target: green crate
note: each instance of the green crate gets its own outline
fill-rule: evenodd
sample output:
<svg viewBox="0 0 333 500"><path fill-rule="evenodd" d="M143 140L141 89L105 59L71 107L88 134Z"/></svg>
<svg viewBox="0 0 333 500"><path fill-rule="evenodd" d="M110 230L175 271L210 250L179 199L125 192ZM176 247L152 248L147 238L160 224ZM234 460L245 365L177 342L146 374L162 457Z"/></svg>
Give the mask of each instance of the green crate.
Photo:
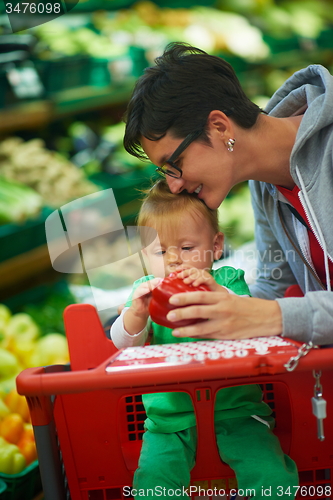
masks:
<svg viewBox="0 0 333 500"><path fill-rule="evenodd" d="M263 39L268 45L272 54L278 54L286 52L297 51L301 50L300 42L300 38L297 36L279 38L277 37L271 36L268 34L264 34Z"/></svg>
<svg viewBox="0 0 333 500"><path fill-rule="evenodd" d="M216 4L216 0L154 0L154 3L163 8L165 7L168 8L190 8L194 6L201 6L214 7Z"/></svg>
<svg viewBox="0 0 333 500"><path fill-rule="evenodd" d="M2 68L0 68L0 108L7 108L11 106L16 104L19 100L14 94L14 93L11 87L7 78L6 71Z"/></svg>
<svg viewBox="0 0 333 500"><path fill-rule="evenodd" d="M150 64L147 59L146 54L146 50L140 47L132 46L129 49L130 54L133 62L133 76L137 77L141 76L143 72Z"/></svg>
<svg viewBox="0 0 333 500"><path fill-rule="evenodd" d="M28 466L20 473L11 475L0 473L0 480L6 484L6 488L1 495L1 489L0 491L0 500L32 500L36 495L42 491L41 479L38 462L37 460Z"/></svg>
<svg viewBox="0 0 333 500"><path fill-rule="evenodd" d="M113 58L108 61L108 68L111 74L111 82L117 84L121 84L124 82L129 81L132 77L136 78L142 74L144 69L149 65L145 55L145 49L135 46L131 46L126 53Z"/></svg>
<svg viewBox="0 0 333 500"><path fill-rule="evenodd" d="M143 196L141 191L150 187L154 177L156 167L152 163L143 168L134 170L117 175L112 175L105 172L94 174L90 177L90 180L105 189L112 187L122 220L124 224L133 223L141 204L141 199Z"/></svg>
<svg viewBox="0 0 333 500"><path fill-rule="evenodd" d="M89 85L96 87L102 87L107 86L111 84L111 75L109 67L109 60L101 58L97 59L92 57L90 65L90 72Z"/></svg>
<svg viewBox="0 0 333 500"><path fill-rule="evenodd" d="M0 69L0 108L4 108L6 103L6 97L8 86L8 81L6 77L5 71L2 69Z"/></svg>
<svg viewBox="0 0 333 500"><path fill-rule="evenodd" d="M316 41L319 47L327 49L328 48L333 48L333 29L331 28L321 32L319 36Z"/></svg>
<svg viewBox="0 0 333 500"><path fill-rule="evenodd" d="M86 12L90 12L98 10L109 10L111 11L121 9L129 8L138 0L78 0L65 0L67 11L73 11L73 13Z"/></svg>
<svg viewBox="0 0 333 500"><path fill-rule="evenodd" d="M0 262L7 260L11 258L27 252L42 245L46 244L45 224L45 220L47 217L53 210L47 207L44 207L40 215L36 218L28 220L22 224L7 224L0 227Z"/></svg>
<svg viewBox="0 0 333 500"><path fill-rule="evenodd" d="M0 481L0 500L5 500L5 492L7 488L7 486L5 482L1 480Z"/></svg>
<svg viewBox="0 0 333 500"><path fill-rule="evenodd" d="M51 60L36 60L35 65L46 92L49 94L60 91L89 85L91 57L87 55L74 55L76 56L61 57Z"/></svg>

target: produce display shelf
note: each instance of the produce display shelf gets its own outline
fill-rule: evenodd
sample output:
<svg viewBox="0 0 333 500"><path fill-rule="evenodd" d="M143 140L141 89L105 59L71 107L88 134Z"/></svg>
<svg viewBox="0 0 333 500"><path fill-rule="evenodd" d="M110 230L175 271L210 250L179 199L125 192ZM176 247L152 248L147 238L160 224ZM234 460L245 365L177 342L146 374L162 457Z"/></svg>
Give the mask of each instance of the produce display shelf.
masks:
<svg viewBox="0 0 333 500"><path fill-rule="evenodd" d="M7 487L6 483L2 480L0 480L0 500L4 500L5 496L5 491L7 488Z"/></svg>
<svg viewBox="0 0 333 500"><path fill-rule="evenodd" d="M16 285L25 280L34 280L41 272L45 272L52 269L51 263L48 250L47 245L42 245L29 251L0 263L0 274L1 278L0 283L0 289L1 295L9 291L9 287Z"/></svg>
<svg viewBox="0 0 333 500"><path fill-rule="evenodd" d="M7 108L0 110L0 134L20 130L29 130L44 126L64 116L83 111L93 110L106 106L110 106L126 102L129 99L135 80L134 76L132 80L127 82L123 85L116 86L116 85L99 88L89 86L76 88L54 93L49 100L17 104Z"/></svg>
<svg viewBox="0 0 333 500"><path fill-rule="evenodd" d="M17 223L18 224L13 223L0 226L0 263L29 251L46 243L46 239L44 223L49 214L54 210L45 206L38 217L28 220L21 224Z"/></svg>
<svg viewBox="0 0 333 500"><path fill-rule="evenodd" d="M38 461L36 460L25 468L21 473L11 475L0 473L0 500L34 500L35 496L40 494L42 487ZM1 494L1 483L5 483L6 487Z"/></svg>
<svg viewBox="0 0 333 500"><path fill-rule="evenodd" d="M41 101L36 101L17 104L7 108L0 110L0 133L26 129L33 129L47 124L53 119L54 113L54 106L52 102L48 100Z"/></svg>
<svg viewBox="0 0 333 500"><path fill-rule="evenodd" d="M104 106L118 104L126 102L129 98L136 79L133 77L130 81L126 81L123 85L113 85L97 88L89 86L70 89L52 94L52 100L55 106L54 113L54 118L56 119L68 114L100 108Z"/></svg>
<svg viewBox="0 0 333 500"><path fill-rule="evenodd" d="M101 9L113 11L114 10L129 8L134 4L136 0L91 0L69 1L67 0L66 3L68 12L70 10L73 14L81 12L88 12ZM194 5L207 6L214 6L217 2L214 0L154 0L153 3L160 7L175 8L189 8Z"/></svg>
<svg viewBox="0 0 333 500"><path fill-rule="evenodd" d="M8 224L0 227L0 297L5 298L9 288L13 288L12 293L16 293L16 288L20 282L31 280L42 273L46 274L57 273L53 271L46 240L45 225L46 218L54 211L50 208L45 206L40 216L23 224ZM104 172L94 175L88 178L102 189L113 189L121 217L124 225L134 223L140 206L140 191L149 187L151 183L151 178L154 174L155 168L151 163L143 168L129 171L120 175L112 175Z"/></svg>

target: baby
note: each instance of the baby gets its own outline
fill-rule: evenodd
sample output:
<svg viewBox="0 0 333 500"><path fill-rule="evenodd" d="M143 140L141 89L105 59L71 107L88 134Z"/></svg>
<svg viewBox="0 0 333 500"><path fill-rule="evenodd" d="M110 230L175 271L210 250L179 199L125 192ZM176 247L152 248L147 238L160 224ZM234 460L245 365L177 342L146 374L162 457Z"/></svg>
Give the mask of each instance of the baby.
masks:
<svg viewBox="0 0 333 500"><path fill-rule="evenodd" d="M160 279L174 272L186 282L196 286L204 282L213 292L233 293L241 295L249 295L249 290L244 278L244 271L227 266L212 270L213 261L221 258L223 250L223 235L219 230L217 211L209 209L195 194L190 194L185 191L178 194L171 193L166 182L163 178L149 190L142 204L138 218L138 226L155 229L158 237L151 241L146 241L147 245L143 251L147 268L152 273L134 282L132 293L121 314L111 327L111 337L117 348L140 345L145 343L152 323L153 336L150 343L157 344L197 341L191 338L176 338L170 329L151 322L148 310L153 287L158 285ZM282 450L278 440L271 430L274 425L270 408L263 402L261 388L255 384L221 389L217 394L215 404L215 433L220 456L235 472L239 489L254 490L256 499L263 498L262 491L271 487L272 499L290 499L289 495L280 492L294 491L293 486L299 485L296 464ZM133 488L140 493L140 498L155 498L152 492L157 487L169 490L186 489L190 483L190 472L195 464L197 434L195 416L190 396L181 392L142 395L147 416L139 464L134 476ZM188 498L186 494L177 498Z"/></svg>

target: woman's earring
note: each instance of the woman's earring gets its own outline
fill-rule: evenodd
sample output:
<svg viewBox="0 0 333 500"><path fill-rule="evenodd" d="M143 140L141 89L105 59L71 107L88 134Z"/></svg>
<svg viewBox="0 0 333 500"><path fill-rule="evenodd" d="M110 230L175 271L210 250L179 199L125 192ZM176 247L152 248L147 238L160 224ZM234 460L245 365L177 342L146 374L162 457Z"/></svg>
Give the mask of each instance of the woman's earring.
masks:
<svg viewBox="0 0 333 500"><path fill-rule="evenodd" d="M232 138L230 138L227 142L227 149L229 152L233 152L234 148L234 145L236 140Z"/></svg>

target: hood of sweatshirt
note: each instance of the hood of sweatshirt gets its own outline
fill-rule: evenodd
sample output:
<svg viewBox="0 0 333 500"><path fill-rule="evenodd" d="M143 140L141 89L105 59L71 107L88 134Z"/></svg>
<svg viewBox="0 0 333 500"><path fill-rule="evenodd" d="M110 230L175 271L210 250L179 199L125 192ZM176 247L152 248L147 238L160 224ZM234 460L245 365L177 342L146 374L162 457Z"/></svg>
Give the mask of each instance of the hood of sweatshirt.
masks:
<svg viewBox="0 0 333 500"><path fill-rule="evenodd" d="M320 65L312 65L295 73L284 84L272 97L265 110L272 116L279 117L286 117L304 113L290 158L290 172L296 184L300 189L300 199L307 215L312 228L326 256L333 261L333 232L332 228L333 208L333 77L326 68Z"/></svg>

